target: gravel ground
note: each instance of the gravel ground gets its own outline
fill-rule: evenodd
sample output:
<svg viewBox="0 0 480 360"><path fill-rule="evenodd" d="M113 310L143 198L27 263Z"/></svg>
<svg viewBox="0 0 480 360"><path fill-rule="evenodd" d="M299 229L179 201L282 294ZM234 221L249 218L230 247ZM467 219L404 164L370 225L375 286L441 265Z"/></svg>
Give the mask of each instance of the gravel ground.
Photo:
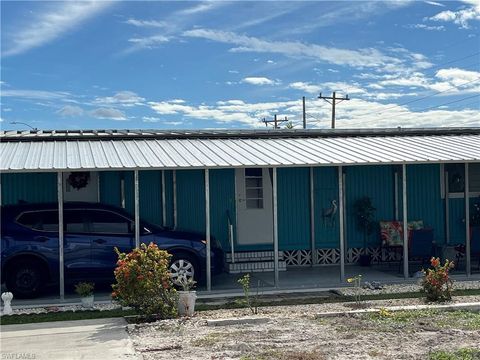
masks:
<svg viewBox="0 0 480 360"><path fill-rule="evenodd" d="M417 284L395 284L391 285L382 285L382 289L371 289L365 286L360 290L360 295L386 294L404 293L411 292L417 292L421 290L421 286ZM454 282L453 287L454 290L480 289L480 281L460 281ZM355 294L355 289L351 288L341 288L338 292L343 295L350 296Z"/></svg>
<svg viewBox="0 0 480 360"><path fill-rule="evenodd" d="M393 320L374 319L378 314L314 319L314 314L320 312L350 310L356 305L349 302L306 305L268 307L260 308L258 316L269 318L268 323L251 325L236 325L217 327L206 326L206 320L211 319L251 316L248 309L223 310L200 312L194 318L165 320L149 324L129 325L128 329L137 352L143 355L144 360L169 359L175 358L188 360L205 359L240 359L245 360L256 359L260 360L287 359L299 360L324 359L428 359L429 352L433 350L448 350L464 348L480 349L480 314L471 312L469 316L475 316L475 323L469 320L465 312L445 312L429 313L420 318ZM368 307L386 307L396 305L424 304L423 299L396 299L396 300L369 301ZM452 302L480 302L480 296L455 297Z"/></svg>

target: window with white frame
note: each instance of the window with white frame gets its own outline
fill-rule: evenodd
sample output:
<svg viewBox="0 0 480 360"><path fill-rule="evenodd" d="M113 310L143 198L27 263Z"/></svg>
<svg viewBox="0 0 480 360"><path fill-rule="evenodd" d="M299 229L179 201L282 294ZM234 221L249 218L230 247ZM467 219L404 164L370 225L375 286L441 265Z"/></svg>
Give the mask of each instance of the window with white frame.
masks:
<svg viewBox="0 0 480 360"><path fill-rule="evenodd" d="M465 165L462 163L453 163L451 164L445 164L442 166L441 173L442 197L444 197L447 189L448 189L448 197L463 197L465 192ZM470 163L468 168L469 178L469 193L470 197L480 196L480 163Z"/></svg>
<svg viewBox="0 0 480 360"><path fill-rule="evenodd" d="M260 168L245 168L245 182L246 204L246 209L263 209L263 178L262 174L263 170Z"/></svg>

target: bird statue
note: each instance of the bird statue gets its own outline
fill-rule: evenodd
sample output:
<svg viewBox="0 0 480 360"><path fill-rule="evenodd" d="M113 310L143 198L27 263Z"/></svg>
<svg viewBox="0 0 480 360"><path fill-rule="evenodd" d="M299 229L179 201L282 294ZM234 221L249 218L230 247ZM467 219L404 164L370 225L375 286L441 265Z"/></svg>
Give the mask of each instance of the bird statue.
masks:
<svg viewBox="0 0 480 360"><path fill-rule="evenodd" d="M336 215L338 208L336 199L331 201L331 206L328 208L323 210L323 214L322 214L324 226L326 226L328 221L328 223L329 227L334 227L335 223Z"/></svg>

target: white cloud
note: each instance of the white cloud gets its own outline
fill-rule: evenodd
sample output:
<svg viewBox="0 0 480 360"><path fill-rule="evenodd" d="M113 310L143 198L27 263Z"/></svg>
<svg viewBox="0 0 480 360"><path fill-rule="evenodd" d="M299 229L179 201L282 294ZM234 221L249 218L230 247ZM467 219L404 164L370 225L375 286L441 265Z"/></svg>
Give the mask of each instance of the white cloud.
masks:
<svg viewBox="0 0 480 360"><path fill-rule="evenodd" d="M56 100L64 98L70 95L68 92L54 91L32 90L2 90L1 95L3 97L10 97L30 99L43 100Z"/></svg>
<svg viewBox="0 0 480 360"><path fill-rule="evenodd" d="M12 110L12 108L2 108L2 111L7 112L11 112Z"/></svg>
<svg viewBox="0 0 480 360"><path fill-rule="evenodd" d="M133 45L129 48L124 51L124 53L129 53L137 50L146 49L152 49L156 48L161 44L168 42L170 40L168 37L161 35L152 35L154 36L150 36L141 38L132 38L128 39L128 42L132 43Z"/></svg>
<svg viewBox="0 0 480 360"><path fill-rule="evenodd" d="M431 26L423 24L409 24L404 26L405 28L414 29L421 29L429 31L445 31L445 27L443 25L435 26Z"/></svg>
<svg viewBox="0 0 480 360"><path fill-rule="evenodd" d="M132 25L138 27L146 27L159 28L163 28L167 26L167 25L164 21L150 20L144 20L131 18L124 22L127 24Z"/></svg>
<svg viewBox="0 0 480 360"><path fill-rule="evenodd" d="M52 41L72 30L110 5L113 2L101 1L84 1L78 2L68 1L66 2L54 2L49 5L48 10L41 12L33 18L28 19L25 23L21 24L15 29L9 31L10 36L5 41L3 56L9 56L19 54Z"/></svg>
<svg viewBox="0 0 480 360"><path fill-rule="evenodd" d="M63 117L74 116L81 116L84 114L84 110L81 107L72 105L65 105L65 106L58 110L56 113Z"/></svg>
<svg viewBox="0 0 480 360"><path fill-rule="evenodd" d="M314 94L315 93L319 93L322 89L322 87L318 85L314 85L310 83L306 82L296 82L288 84L290 85L288 86L293 89L300 90L305 92Z"/></svg>
<svg viewBox="0 0 480 360"><path fill-rule="evenodd" d="M365 94L366 92L364 89L360 88L358 84L356 83L349 84L344 82L325 82L320 85L312 84L308 82L295 82L289 84L289 87L295 89L303 91L309 93L313 94L317 94L323 91L328 91L326 90L335 91L339 91L344 94Z"/></svg>
<svg viewBox="0 0 480 360"><path fill-rule="evenodd" d="M343 49L299 42L292 42L270 41L229 32L205 29L195 29L186 31L182 34L187 37L201 38L228 44L232 44L236 46L229 51L239 52L279 53L289 57L304 58L308 58L319 61L323 61L339 65L345 65L359 67L377 67L389 64L398 66L401 62L401 60L388 56L376 49L372 48L368 48L356 50Z"/></svg>
<svg viewBox="0 0 480 360"><path fill-rule="evenodd" d="M441 3L432 1L423 1L426 3L432 5L441 7L445 7L445 5Z"/></svg>
<svg viewBox="0 0 480 360"><path fill-rule="evenodd" d="M93 103L100 104L112 104L126 106L142 105L142 103L146 100L142 97L138 96L135 92L129 91L121 91L110 97L100 97L95 99Z"/></svg>
<svg viewBox="0 0 480 360"><path fill-rule="evenodd" d="M268 78L264 77L247 77L243 79L242 78L242 82L254 85L273 85L277 84L277 82Z"/></svg>
<svg viewBox="0 0 480 360"><path fill-rule="evenodd" d="M457 25L464 29L470 29L470 21L480 20L480 2L477 0L464 0L464 2L473 6L465 8L457 11L446 10L439 13L431 17L424 19L426 20L446 22L452 22Z"/></svg>
<svg viewBox="0 0 480 360"><path fill-rule="evenodd" d="M158 117L144 116L142 118L143 123L144 122L151 123L155 123L160 121L162 119Z"/></svg>
<svg viewBox="0 0 480 360"><path fill-rule="evenodd" d="M90 110L90 115L96 118L114 120L127 120L127 118L125 114L121 111L117 109L113 108L98 108L91 111Z"/></svg>
<svg viewBox="0 0 480 360"><path fill-rule="evenodd" d="M480 114L477 109L466 108L462 110L435 109L424 111L413 111L405 106L396 106L392 108L393 103L381 103L377 100L386 100L404 96L415 96L415 93L400 93L386 92L373 95L368 99L354 98L349 101L344 102L337 108L337 127L342 128L394 127L398 126L409 127L455 126L477 126L480 122ZM174 104L169 101L149 102L150 107L156 112L169 117L174 122L184 123L184 118L212 121L216 124L237 123L236 126L263 127L262 118L272 118L275 113L281 117L286 116L295 124L300 124L302 117L302 105L300 100L269 102L250 103L237 99L218 101L213 105ZM314 127L325 128L330 126L330 106L317 100L307 98L306 105L309 116L308 127ZM312 116L318 120L313 120Z"/></svg>
<svg viewBox="0 0 480 360"><path fill-rule="evenodd" d="M458 86L461 84L472 81L472 82L476 80L480 80L480 72L476 71L465 70L458 68L450 68L446 69L441 69L434 75L443 80L451 82L454 85Z"/></svg>

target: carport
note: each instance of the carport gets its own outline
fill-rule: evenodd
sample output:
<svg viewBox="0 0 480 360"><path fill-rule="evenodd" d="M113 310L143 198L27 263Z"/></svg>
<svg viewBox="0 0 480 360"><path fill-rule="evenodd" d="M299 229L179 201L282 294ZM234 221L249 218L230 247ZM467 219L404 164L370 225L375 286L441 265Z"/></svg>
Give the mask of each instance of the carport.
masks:
<svg viewBox="0 0 480 360"><path fill-rule="evenodd" d="M464 195L466 276L471 274L470 210L471 204L469 165L480 163L480 129L447 128L439 129L314 130L234 131L178 131L138 130L31 131L25 132L3 131L0 136L0 171L4 174L56 173L56 197L58 201L60 298L64 299L64 216L65 172L133 172L133 212L135 220L135 244L140 245L140 207L141 171L160 171L160 179L157 189L161 194L161 223L165 225L171 216L174 229L178 223L179 195L177 188L177 176L180 170L201 170L201 176L190 181L199 180L203 186L203 220L207 252L206 291L212 291L211 261L210 256L212 221L218 221L212 208L212 192L218 192L222 181L231 183L231 178L218 171L228 169L264 169L266 176L271 179L271 236L271 246L264 249L273 253L273 285L279 289L281 265L279 243L279 199L279 172L304 168L304 179L310 187L309 196L304 207L310 241L309 245L313 264L317 255L318 220L319 215L315 202L315 173L324 168L333 169L336 181L334 193L338 203L338 219L339 279L343 282L348 249L346 241L345 169L364 166L395 166L395 210L403 223L403 276L409 278L408 218L408 167L415 165L431 165L462 164L465 178ZM228 230L225 226L227 251L234 258L239 249L234 246L237 222L228 215ZM9 191L2 181L2 195ZM445 212L449 210L448 201L444 201ZM238 206L236 202L231 209L235 214ZM447 229L450 225L447 216L444 225ZM171 194L171 209L167 200ZM215 179L215 189L210 186ZM238 189L234 180L235 194Z"/></svg>

